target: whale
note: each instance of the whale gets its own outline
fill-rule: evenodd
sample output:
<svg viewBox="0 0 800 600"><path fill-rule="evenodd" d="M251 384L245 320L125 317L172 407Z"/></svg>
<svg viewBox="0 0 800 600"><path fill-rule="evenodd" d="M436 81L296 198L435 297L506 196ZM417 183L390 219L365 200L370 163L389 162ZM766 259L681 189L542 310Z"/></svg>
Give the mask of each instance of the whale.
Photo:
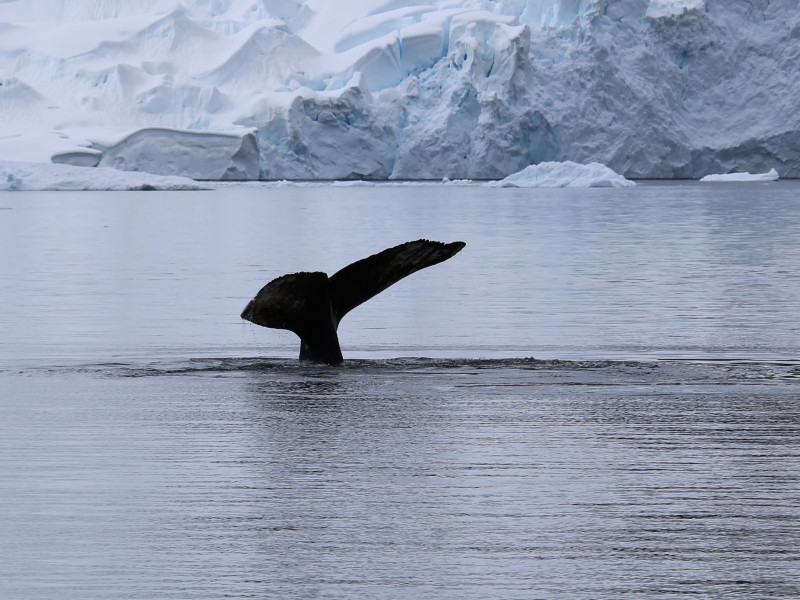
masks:
<svg viewBox="0 0 800 600"><path fill-rule="evenodd" d="M350 311L404 278L420 270L448 260L464 248L466 244L459 241L448 243L420 239L392 247L348 265L331 276L323 272L302 272L286 274L267 283L247 305L240 315L242 319L264 327L290 330L297 335L301 342L299 359L336 365L344 362L337 331L342 318Z"/></svg>

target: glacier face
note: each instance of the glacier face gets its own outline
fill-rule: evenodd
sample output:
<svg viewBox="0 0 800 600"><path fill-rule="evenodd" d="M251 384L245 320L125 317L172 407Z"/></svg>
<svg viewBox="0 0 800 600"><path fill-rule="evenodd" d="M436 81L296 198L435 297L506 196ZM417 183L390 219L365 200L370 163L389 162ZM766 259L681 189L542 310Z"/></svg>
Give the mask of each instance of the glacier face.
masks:
<svg viewBox="0 0 800 600"><path fill-rule="evenodd" d="M709 173L777 170L782 177L800 177L800 82L796 76L800 50L800 13L794 0L338 0L143 0L134 4L109 0L3 0L0 9L0 159L106 166L207 179L397 179L444 178L498 179L541 161L601 162L630 178L698 178Z"/></svg>

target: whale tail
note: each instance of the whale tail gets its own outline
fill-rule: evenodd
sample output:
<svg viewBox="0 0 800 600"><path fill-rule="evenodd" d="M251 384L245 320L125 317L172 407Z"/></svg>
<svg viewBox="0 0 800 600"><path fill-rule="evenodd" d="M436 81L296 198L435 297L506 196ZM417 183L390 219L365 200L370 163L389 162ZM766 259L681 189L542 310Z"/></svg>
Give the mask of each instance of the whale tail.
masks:
<svg viewBox="0 0 800 600"><path fill-rule="evenodd" d="M282 276L272 281L262 288L253 300L251 300L241 314L241 318L261 326L289 330L299 336L301 340L300 358L335 364L341 363L343 359L339 345L337 333L338 322L331 309L331 288L328 276L321 272L301 272Z"/></svg>
<svg viewBox="0 0 800 600"><path fill-rule="evenodd" d="M240 315L244 319L264 327L288 329L301 338L300 359L336 364L343 361L337 333L339 322L348 312L410 274L449 259L465 246L464 242L445 243L425 240L418 240L393 247L348 265L330 277L321 272L304 272L285 275L270 282L262 288Z"/></svg>

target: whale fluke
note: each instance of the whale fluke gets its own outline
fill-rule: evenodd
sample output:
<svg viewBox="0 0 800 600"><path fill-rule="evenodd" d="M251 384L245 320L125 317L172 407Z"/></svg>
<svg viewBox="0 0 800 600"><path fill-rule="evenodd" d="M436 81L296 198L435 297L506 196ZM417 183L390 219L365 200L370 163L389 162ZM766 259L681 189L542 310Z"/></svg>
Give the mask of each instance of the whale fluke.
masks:
<svg viewBox="0 0 800 600"><path fill-rule="evenodd" d="M291 330L301 338L300 359L336 364L343 361L337 333L339 322L351 310L412 273L447 260L460 251L466 244L462 242L445 243L426 240L417 240L393 247L348 265L330 277L321 272L303 272L284 275L273 280L263 287L244 309L240 317L261 326Z"/></svg>

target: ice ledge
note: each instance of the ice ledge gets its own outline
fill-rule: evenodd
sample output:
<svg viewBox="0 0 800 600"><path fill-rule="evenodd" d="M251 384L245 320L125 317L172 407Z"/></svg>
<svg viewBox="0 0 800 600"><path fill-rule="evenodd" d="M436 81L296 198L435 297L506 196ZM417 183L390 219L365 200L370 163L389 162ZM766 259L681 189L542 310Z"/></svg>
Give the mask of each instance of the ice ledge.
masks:
<svg viewBox="0 0 800 600"><path fill-rule="evenodd" d="M102 167L86 167L61 164L35 163L2 161L0 165L0 191L116 191L139 190L197 190L210 189L195 181L184 177L166 176L140 172L128 172Z"/></svg>
<svg viewBox="0 0 800 600"><path fill-rule="evenodd" d="M124 171L139 171L168 176L180 176L204 180L259 180L259 150L255 128L236 133L205 132L164 128L144 128L127 135L120 140L109 143L94 142L86 153L75 152L54 156L53 161L82 166L92 166L88 162L92 151L101 152L101 159L94 164L100 167L107 167Z"/></svg>

